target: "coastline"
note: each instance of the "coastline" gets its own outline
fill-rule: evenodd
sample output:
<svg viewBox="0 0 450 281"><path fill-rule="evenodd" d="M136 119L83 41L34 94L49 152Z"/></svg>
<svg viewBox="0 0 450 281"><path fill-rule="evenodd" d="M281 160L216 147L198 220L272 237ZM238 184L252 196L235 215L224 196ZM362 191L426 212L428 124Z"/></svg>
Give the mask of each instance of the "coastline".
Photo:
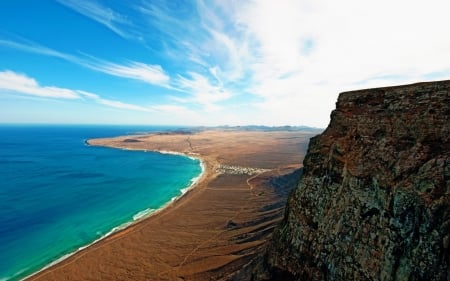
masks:
<svg viewBox="0 0 450 281"><path fill-rule="evenodd" d="M108 235L30 276L25 280L176 280L180 278L187 280L221 280L227 275L246 265L262 249L273 228L281 218L288 191L281 192L274 190L270 183L276 178L288 176L299 167L306 150L303 149L313 134L302 132L286 132L205 131L189 135L181 134L134 136L90 140L90 145L132 150L150 151L165 154L174 154L198 159L203 167L201 175L178 196L156 211L147 210L129 225ZM240 167L266 171L257 175L237 174L218 169L220 165ZM131 138L135 141L125 141Z"/></svg>
<svg viewBox="0 0 450 281"><path fill-rule="evenodd" d="M120 232L125 231L129 228L133 227L145 220L153 216L157 215L165 209L170 207L172 204L176 204L182 197L186 195L202 181L206 175L206 170L204 161L198 154L196 157L181 152L160 150L162 151L154 150L147 150L118 147L110 147L116 149L149 152L174 155L180 156L199 161L201 171L199 175L191 179L190 185L180 189L180 195L173 197L163 205L157 209L148 208L133 215L133 219L115 227L105 234L92 242L80 247L76 250L70 253L65 254L37 271L19 280L30 280L35 276L77 254L90 247L94 246L98 243L105 240L114 235L120 235ZM86 139L83 143L88 146L94 146L89 143L90 139ZM14 279L14 276L10 277Z"/></svg>

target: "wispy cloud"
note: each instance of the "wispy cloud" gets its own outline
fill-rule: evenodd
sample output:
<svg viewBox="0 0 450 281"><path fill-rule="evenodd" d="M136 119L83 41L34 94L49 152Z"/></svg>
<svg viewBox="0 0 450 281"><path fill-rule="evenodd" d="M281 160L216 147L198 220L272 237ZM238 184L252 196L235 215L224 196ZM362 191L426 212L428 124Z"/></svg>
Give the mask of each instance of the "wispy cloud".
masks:
<svg viewBox="0 0 450 281"><path fill-rule="evenodd" d="M131 21L125 16L115 11L108 7L103 6L99 3L94 1L86 0L58 0L58 2L67 7L97 22L103 25L115 33L124 38L130 38L133 36L130 32L130 28L132 25Z"/></svg>
<svg viewBox="0 0 450 281"><path fill-rule="evenodd" d="M141 6L136 8L139 12L147 17L150 25L160 33L161 40L165 42L166 49L164 54L177 69L178 73L172 75L171 84L172 88L180 90L187 95L180 97L172 97L173 102L188 103L200 110L204 110L208 112L222 110L222 103L241 93L236 93L235 89L237 85L241 86L241 82L247 74L245 66L250 55L249 46L235 27L234 23L228 21L230 18L227 12L233 13L234 5L222 4L217 1L210 1L206 4L202 1L173 5L169 2L143 1Z"/></svg>
<svg viewBox="0 0 450 281"><path fill-rule="evenodd" d="M231 92L224 88L219 85L212 84L208 78L204 76L194 72L189 72L189 78L180 76L177 82L177 87L184 90L190 97L186 100L190 102L201 105L206 111L212 111L217 110L221 107L216 104L232 97Z"/></svg>
<svg viewBox="0 0 450 281"><path fill-rule="evenodd" d="M27 75L14 72L9 70L0 71L0 92L11 93L15 93L45 98L64 99L86 99L105 106L122 109L137 111L152 112L152 109L115 100L105 99L96 94L95 94L80 90L75 90L51 86L42 86L33 78L27 76Z"/></svg>
<svg viewBox="0 0 450 281"><path fill-rule="evenodd" d="M80 98L79 94L75 91L67 89L51 86L40 86L38 82L34 79L27 76L23 74L16 73L12 71L7 70L0 72L0 91L8 92L12 92L35 96L48 98L71 99L78 99Z"/></svg>
<svg viewBox="0 0 450 281"><path fill-rule="evenodd" d="M130 61L125 64L120 64L107 61L88 55L76 56L57 51L34 43L29 41L23 43L5 40L0 40L0 45L19 50L59 58L96 71L119 77L141 81L152 85L156 85L187 94L187 97L179 98L177 102L184 101L195 105L199 105L209 111L216 110L220 107L216 104L228 99L232 96L231 91L224 86L221 76L224 76L219 67L211 67L208 71L208 75L204 75L194 72L190 72L172 79L164 70L160 65L152 65L134 61Z"/></svg>
<svg viewBox="0 0 450 281"><path fill-rule="evenodd" d="M219 104L233 96L230 85L241 79L244 72L243 66L248 55L248 46L244 41L236 39L233 34L226 33L224 29L228 24L215 14L215 10L200 2L198 7L187 4L177 8L176 13L180 12L183 16L179 19L174 12L175 5L171 7L170 3L143 1L141 6L136 8L143 18L147 18L149 27L157 28L157 33L161 34L160 39L167 47L166 58L170 60L171 68L177 69L177 73L168 74L161 65L149 64L132 60L122 63L108 61L85 54L77 55L64 53L29 41L19 42L0 40L0 45L28 52L59 58L84 67L113 76L136 80L186 94L176 102L183 101L187 102L192 106L210 111L220 109ZM118 29L129 24L126 17L96 2L89 1L59 0L60 3L101 23L112 29L123 33L126 29L122 30ZM144 30L145 26L139 27Z"/></svg>
<svg viewBox="0 0 450 281"><path fill-rule="evenodd" d="M174 63L181 59L187 66L184 72L174 79L172 84L189 94L185 97L173 97L174 101L181 103L195 103L210 111L220 109L221 103L239 95L250 95L256 97L249 106L266 114L254 119L267 124L282 124L303 123L318 126L325 126L338 93L345 90L410 82L425 79L432 73L449 73L446 62L450 60L450 37L443 38L438 30L450 24L449 18L445 16L445 0L431 0L433 4L417 1L400 0L394 4L390 1L383 0L369 4L354 0L336 3L325 0L284 0L280 3L272 1L207 1L199 0L190 8L182 9L182 14L165 2L145 2L140 12L149 15L152 26L157 26L163 40L169 41L167 55ZM425 11L436 16L423 21L417 21ZM404 7L408 7L408 13L403 13Z"/></svg>
<svg viewBox="0 0 450 281"><path fill-rule="evenodd" d="M251 52L245 57L246 63L240 65L248 75L245 91L261 99L253 104L264 111L266 117L265 124L275 120L278 124L296 122L325 126L338 93L342 91L364 87L371 87L425 80L431 72L447 73L450 56L450 38L441 36L444 26L450 25L450 18L445 16L446 1L432 0L432 2L410 1L403 0L394 2L383 0L367 4L356 0L345 0L338 3L324 0L304 1L284 0L280 3L262 0L256 1L228 2L229 8L223 8L215 13L227 13L228 27L222 30L231 41L242 40L250 46ZM417 21L425 14L434 15L423 21ZM404 7L408 7L408 12L404 13Z"/></svg>
<svg viewBox="0 0 450 281"><path fill-rule="evenodd" d="M99 95L84 91L82 91L78 90L77 93L84 97L94 101L97 103L110 107L136 111L150 112L154 111L149 108L137 105L126 103L120 101L101 98Z"/></svg>
<svg viewBox="0 0 450 281"><path fill-rule="evenodd" d="M141 0L125 6L114 1L94 0L57 0L63 5L101 24L124 38L143 38L132 43L132 51L142 49L140 54L124 53L122 61L113 61L87 55L90 51L80 50L84 53L65 53L25 40L17 42L0 39L0 46L61 59L101 73L163 87L162 92L152 97L153 104L146 109L92 96L89 100L106 105L139 110L152 110L182 115L195 110L199 113L208 113L208 119L221 123L231 120L278 125L301 123L316 126L325 126L329 120L329 114L340 91L434 79L449 79L450 37L442 35L450 24L450 19L447 15L448 1L442 0L417 1L405 0L392 1L382 0L369 3L353 0L332 1L326 0L284 0L280 2L267 0L241 1L202 0L190 1L161 1ZM88 95L75 92L78 98L89 99ZM237 110L235 105L244 103L246 110ZM161 99L162 105L154 105L156 97Z"/></svg>
<svg viewBox="0 0 450 281"><path fill-rule="evenodd" d="M132 79L142 81L151 84L163 86L168 86L170 78L164 71L160 65L151 65L132 61L126 64L118 64L99 60L95 60L90 62L84 62L83 65L89 68L103 72L114 76Z"/></svg>
<svg viewBox="0 0 450 281"><path fill-rule="evenodd" d="M176 115L177 116L186 116L193 115L197 114L193 111L184 106L169 104L160 104L162 105L157 105L151 106L151 109L162 112Z"/></svg>
<svg viewBox="0 0 450 281"><path fill-rule="evenodd" d="M23 40L23 42L19 42L8 40L0 39L0 46L8 47L9 48L19 50L25 52L54 57L62 59L76 63L80 61L77 57L54 50L40 45L28 40Z"/></svg>
<svg viewBox="0 0 450 281"><path fill-rule="evenodd" d="M265 73L273 77L282 77L284 73L301 72L300 80L313 84L320 80L342 85L350 85L357 81L361 81L371 77L397 75L407 77L420 76L434 68L446 67L445 62L450 54L450 39L439 36L437 30L450 22L442 10L444 1L436 0L427 3L419 1L398 1L394 3L384 0L367 4L353 0L348 0L338 3L323 0L315 1L301 1L285 0L281 6L269 1L257 1L248 4L247 9L243 9L240 17L247 31L257 43L259 52L258 60L263 64L253 69L256 75ZM417 20L424 12L435 15L424 22ZM401 12L408 6L408 13Z"/></svg>
<svg viewBox="0 0 450 281"><path fill-rule="evenodd" d="M81 66L87 68L114 76L141 81L149 84L162 86L163 87L168 87L169 77L160 65L145 64L141 62L131 61L125 64L120 64L107 61L89 55L77 56L57 51L44 46L39 45L33 42L27 41L23 43L0 39L0 45L3 46L23 51L62 59Z"/></svg>

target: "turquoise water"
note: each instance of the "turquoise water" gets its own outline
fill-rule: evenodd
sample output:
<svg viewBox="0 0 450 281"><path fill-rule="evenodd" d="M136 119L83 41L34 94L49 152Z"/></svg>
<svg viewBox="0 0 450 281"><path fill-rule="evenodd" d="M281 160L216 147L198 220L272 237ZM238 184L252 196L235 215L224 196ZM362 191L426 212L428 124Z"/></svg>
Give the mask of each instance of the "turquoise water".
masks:
<svg viewBox="0 0 450 281"><path fill-rule="evenodd" d="M52 262L106 235L114 229L136 219L145 213L160 208L182 193L182 189L188 187L201 172L200 161L181 156L138 151L129 151L107 148L86 146L84 141L89 138L112 136L167 129L160 127L149 127L65 126L9 126L1 125L0 130L0 280L18 280L38 270Z"/></svg>

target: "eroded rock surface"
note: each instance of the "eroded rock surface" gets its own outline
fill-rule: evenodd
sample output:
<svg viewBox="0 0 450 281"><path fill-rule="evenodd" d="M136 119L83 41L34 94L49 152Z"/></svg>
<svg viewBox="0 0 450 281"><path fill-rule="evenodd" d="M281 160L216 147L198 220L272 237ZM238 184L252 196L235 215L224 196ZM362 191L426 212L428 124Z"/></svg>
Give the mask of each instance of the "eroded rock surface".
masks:
<svg viewBox="0 0 450 281"><path fill-rule="evenodd" d="M312 139L304 163L304 174L297 189L291 194L282 224L275 233L266 257L266 275L259 275L258 279L287 280L450 280L449 266L450 214L450 80L342 93L332 114L330 124L324 133Z"/></svg>

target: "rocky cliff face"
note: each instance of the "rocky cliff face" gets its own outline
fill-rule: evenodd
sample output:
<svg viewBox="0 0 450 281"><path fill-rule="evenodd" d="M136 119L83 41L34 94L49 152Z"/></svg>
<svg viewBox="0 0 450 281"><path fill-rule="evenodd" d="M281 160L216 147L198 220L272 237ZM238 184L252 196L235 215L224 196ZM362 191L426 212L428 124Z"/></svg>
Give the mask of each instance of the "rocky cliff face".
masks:
<svg viewBox="0 0 450 281"><path fill-rule="evenodd" d="M297 189L291 194L282 224L274 234L273 241L268 250L266 261L272 280L450 280L449 258L450 226L450 80L342 93L332 114L330 124L324 133L312 139L304 163L304 174Z"/></svg>

